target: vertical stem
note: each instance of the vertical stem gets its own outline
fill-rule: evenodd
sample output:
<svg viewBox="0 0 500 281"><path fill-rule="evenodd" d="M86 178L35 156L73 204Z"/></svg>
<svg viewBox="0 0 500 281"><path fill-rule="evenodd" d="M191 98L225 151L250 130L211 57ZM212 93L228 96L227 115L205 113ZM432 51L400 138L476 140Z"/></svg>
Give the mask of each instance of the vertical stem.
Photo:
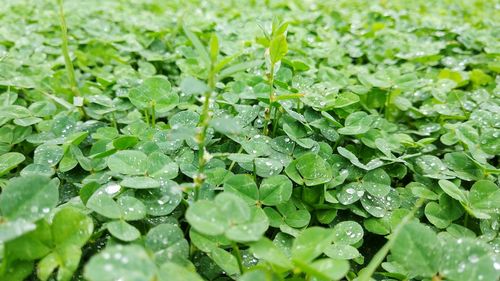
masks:
<svg viewBox="0 0 500 281"><path fill-rule="evenodd" d="M239 269L240 270L240 274L243 274L244 272L244 268L241 254L238 246L236 242L232 242L233 253L237 260Z"/></svg>
<svg viewBox="0 0 500 281"><path fill-rule="evenodd" d="M370 262L365 268L363 272L358 276L358 281L369 281L375 271L383 261L391 248L395 242L396 237L397 237L402 229L413 217L416 211L421 207L424 202L424 199L419 199L415 204L412 210L404 217L402 219L399 223L394 229L389 237L387 242L384 245L374 256Z"/></svg>
<svg viewBox="0 0 500 281"><path fill-rule="evenodd" d="M273 121L273 127L272 136L274 137L276 134L278 126L278 122L281 116L281 111L280 113L279 108L275 107Z"/></svg>
<svg viewBox="0 0 500 281"><path fill-rule="evenodd" d="M271 63L269 79L270 92L269 95L269 107L266 109L265 114L264 130L263 134L267 136L269 132L269 130L268 126L270 121L271 115L271 110L273 106L272 105L274 101L274 64Z"/></svg>
<svg viewBox="0 0 500 281"><path fill-rule="evenodd" d="M255 182L257 182L256 167L255 159L253 159L253 177Z"/></svg>
<svg viewBox="0 0 500 281"><path fill-rule="evenodd" d="M114 110L111 114L113 127L116 129L118 129L117 121L116 116Z"/></svg>
<svg viewBox="0 0 500 281"><path fill-rule="evenodd" d="M68 43L68 38L67 27L64 15L63 4L63 0L58 0L59 10L59 16L61 32L62 42L62 50L65 62L65 65L67 72L72 92L73 92L74 96L81 96L77 85L74 68L69 54Z"/></svg>
<svg viewBox="0 0 500 281"><path fill-rule="evenodd" d="M144 110L145 116L145 120L147 125L149 125L149 117L148 110L146 109Z"/></svg>
<svg viewBox="0 0 500 281"><path fill-rule="evenodd" d="M208 127L210 119L210 101L213 91L215 87L215 74L213 70L213 65L212 63L208 76L208 89L205 93L204 97L204 101L199 126L201 126L201 130L196 137L196 141L198 142L198 163L199 161L198 174L194 180L195 187L194 194L194 200L197 201L199 197L200 188L201 188L205 180L204 170L207 160L205 157L206 149L205 144L206 134Z"/></svg>
<svg viewBox="0 0 500 281"><path fill-rule="evenodd" d="M152 113L151 120L152 127L155 128L156 115L155 112L155 103L156 102L152 101L151 106Z"/></svg>

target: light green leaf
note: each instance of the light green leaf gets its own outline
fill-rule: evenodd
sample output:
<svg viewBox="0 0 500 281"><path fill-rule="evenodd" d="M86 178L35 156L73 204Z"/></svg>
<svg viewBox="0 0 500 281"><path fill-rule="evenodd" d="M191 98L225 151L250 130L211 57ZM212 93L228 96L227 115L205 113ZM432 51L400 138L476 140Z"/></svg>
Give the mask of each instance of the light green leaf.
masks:
<svg viewBox="0 0 500 281"><path fill-rule="evenodd" d="M134 197L128 196L121 196L116 202L121 210L122 218L127 221L139 220L144 218L146 215L146 208L144 204L139 200Z"/></svg>
<svg viewBox="0 0 500 281"><path fill-rule="evenodd" d="M286 38L287 37L283 34L279 34L279 35L275 37L270 41L269 52L270 56L270 60L272 64L276 64L279 61L285 56L288 51L288 46Z"/></svg>
<svg viewBox="0 0 500 281"><path fill-rule="evenodd" d="M25 156L20 153L14 152L9 152L4 154L0 155L0 176L4 175L16 167L25 160Z"/></svg>
<svg viewBox="0 0 500 281"><path fill-rule="evenodd" d="M140 232L133 226L122 220L119 220L115 221L109 222L106 226L109 232L115 237L123 241L128 241L126 242L137 240L140 236Z"/></svg>
<svg viewBox="0 0 500 281"><path fill-rule="evenodd" d="M56 213L52 221L51 229L54 243L59 247L72 246L83 247L92 234L94 229L94 227L92 219L77 209L72 207L65 207Z"/></svg>
<svg viewBox="0 0 500 281"><path fill-rule="evenodd" d="M366 112L359 111L350 114L345 121L344 127L339 129L338 133L345 135L356 135L366 133L370 129L373 122L373 117L368 115Z"/></svg>
<svg viewBox="0 0 500 281"><path fill-rule="evenodd" d="M153 105L158 112L166 112L174 108L178 104L179 100L178 95L171 90L171 85L167 78L162 76L157 76L146 79L143 84L137 87L131 89L129 93L129 99L137 108L142 110L147 109L151 109Z"/></svg>
<svg viewBox="0 0 500 281"><path fill-rule="evenodd" d="M28 176L18 177L10 180L0 195L0 210L3 216L9 219L22 219L33 222L46 215L56 206L59 198L59 193L58 189L59 183L58 179L51 179L47 177L38 175L30 175Z"/></svg>
<svg viewBox="0 0 500 281"><path fill-rule="evenodd" d="M129 281L139 281L152 280L156 272L156 267L144 249L138 245L130 244L132 245L123 246L119 245L109 247L92 257L85 267L84 272L84 277L90 281L114 281L118 280Z"/></svg>
<svg viewBox="0 0 500 281"><path fill-rule="evenodd" d="M266 238L262 238L262 239L256 242L252 243L250 249L254 256L259 259L264 260L272 264L280 267L286 269L291 269L293 266L291 262L281 249L280 249L274 244Z"/></svg>
<svg viewBox="0 0 500 281"><path fill-rule="evenodd" d="M360 256L361 255L357 249L352 246L348 245L340 244L332 244L325 249L324 253L329 257L334 259L338 259L347 260L356 258Z"/></svg>
<svg viewBox="0 0 500 281"><path fill-rule="evenodd" d="M282 175L278 175L266 178L265 178L260 185L259 192L259 199L264 205L273 206L280 204L289 200L291 196L293 187L292 183L286 176Z"/></svg>
<svg viewBox="0 0 500 281"><path fill-rule="evenodd" d="M159 274L159 281L183 281L187 280L192 281L203 281L204 279L202 278L194 271L177 264L169 262L164 264L160 269Z"/></svg>
<svg viewBox="0 0 500 281"><path fill-rule="evenodd" d="M237 174L239 175L230 176L224 183L224 191L232 193L236 195L245 201L248 205L252 205L256 204L259 199L259 192L256 184L250 175L244 174Z"/></svg>
<svg viewBox="0 0 500 281"><path fill-rule="evenodd" d="M111 196L106 193L102 191L98 191L92 195L87 202L86 207L105 217L113 219L117 219L121 218L122 214L119 205L115 202Z"/></svg>
<svg viewBox="0 0 500 281"><path fill-rule="evenodd" d="M410 222L402 228L400 233L395 239L394 245L392 246L391 251L394 260L403 266L412 275L430 278L438 272L441 258L442 256L439 242L436 234L428 227L422 224L415 222Z"/></svg>
<svg viewBox="0 0 500 281"><path fill-rule="evenodd" d="M339 223L335 225L333 230L334 234L334 242L338 244L351 245L355 244L362 239L364 234L362 226L358 223L353 221L345 221Z"/></svg>
<svg viewBox="0 0 500 281"><path fill-rule="evenodd" d="M331 244L334 238L334 234L331 230L318 227L311 227L302 231L293 243L292 250L291 248L293 261L298 260L305 263L310 262L320 255L329 244Z"/></svg>
<svg viewBox="0 0 500 281"><path fill-rule="evenodd" d="M446 180L439 180L439 185L443 190L443 191L451 197L460 202L467 202L467 199L465 194L464 191L460 190L453 182Z"/></svg>
<svg viewBox="0 0 500 281"><path fill-rule="evenodd" d="M201 200L194 204L189 207L186 213L186 218L189 223L194 229L203 234L212 235L218 235L223 234L228 225L228 223L224 216L211 201Z"/></svg>
<svg viewBox="0 0 500 281"><path fill-rule="evenodd" d="M110 156L107 160L107 164L111 171L118 173L129 175L144 175L146 172L148 167L147 156L143 152L132 150L123 150L116 153Z"/></svg>

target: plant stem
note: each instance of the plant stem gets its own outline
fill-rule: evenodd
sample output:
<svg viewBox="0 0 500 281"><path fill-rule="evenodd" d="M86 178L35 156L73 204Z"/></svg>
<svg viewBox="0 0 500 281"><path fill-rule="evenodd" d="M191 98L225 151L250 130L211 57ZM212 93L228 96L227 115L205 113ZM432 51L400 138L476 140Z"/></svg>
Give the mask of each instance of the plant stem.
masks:
<svg viewBox="0 0 500 281"><path fill-rule="evenodd" d="M423 199L419 199L416 203L413 209L406 215L394 229L388 240L384 246L377 252L368 265L362 272L358 277L357 281L369 281L375 271L383 261L391 248L395 242L395 240L404 226L408 223L418 209L420 208L424 201Z"/></svg>
<svg viewBox="0 0 500 281"><path fill-rule="evenodd" d="M155 112L155 103L154 100L151 104L151 109L152 111L151 116L152 114L151 119L151 123L153 128L155 128L156 115Z"/></svg>
<svg viewBox="0 0 500 281"><path fill-rule="evenodd" d="M238 246L236 242L232 242L233 255L235 256L237 260L240 273L241 274L245 273L244 272L244 269L242 257Z"/></svg>
<svg viewBox="0 0 500 281"><path fill-rule="evenodd" d="M201 127L199 132L196 137L196 141L198 142L198 175L195 176L194 182L195 186L194 195L194 200L197 201L199 197L199 193L201 188L204 183L205 179L204 171L207 160L205 156L206 150L205 144L206 138L206 133L209 125L210 117L210 101L213 91L215 87L215 75L212 63L208 76L208 89L205 93L204 97L204 101L202 111L200 118L199 126Z"/></svg>
<svg viewBox="0 0 500 281"><path fill-rule="evenodd" d="M265 114L265 118L263 131L264 135L268 136L269 130L268 126L270 121L271 115L271 111L273 106L274 98L274 64L271 63L269 78L269 84L270 88L269 97L269 107L266 109Z"/></svg>
<svg viewBox="0 0 500 281"><path fill-rule="evenodd" d="M274 137L276 134L278 126L278 122L281 116L281 112L280 112L279 108L275 107L273 121L273 127L272 136Z"/></svg>
<svg viewBox="0 0 500 281"><path fill-rule="evenodd" d="M65 62L66 72L67 70L68 77L73 95L77 97L81 95L77 86L76 78L74 68L69 54L68 43L68 36L67 27L64 15L63 0L58 0L59 10L59 14L60 26L62 34L61 33L62 41L62 50Z"/></svg>
<svg viewBox="0 0 500 281"><path fill-rule="evenodd" d="M253 177L255 182L257 182L256 167L255 159L254 158L252 162L253 164Z"/></svg>
<svg viewBox="0 0 500 281"><path fill-rule="evenodd" d="M113 127L116 129L118 129L118 126L116 116L114 110L111 114Z"/></svg>
<svg viewBox="0 0 500 281"><path fill-rule="evenodd" d="M149 116L148 111L146 108L144 111L146 124L149 125Z"/></svg>

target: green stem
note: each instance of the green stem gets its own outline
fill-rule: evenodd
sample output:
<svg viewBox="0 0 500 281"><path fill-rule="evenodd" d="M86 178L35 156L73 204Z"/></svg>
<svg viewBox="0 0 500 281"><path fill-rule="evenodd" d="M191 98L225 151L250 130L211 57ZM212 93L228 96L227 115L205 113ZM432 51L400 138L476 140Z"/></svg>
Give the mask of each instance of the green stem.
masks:
<svg viewBox="0 0 500 281"><path fill-rule="evenodd" d="M244 269L242 257L238 246L236 242L232 242L233 255L235 256L237 260L240 273L241 274L245 273L244 272Z"/></svg>
<svg viewBox="0 0 500 281"><path fill-rule="evenodd" d="M154 100L151 104L151 108L152 112L151 121L152 127L155 128L156 115L155 112L155 104Z"/></svg>
<svg viewBox="0 0 500 281"><path fill-rule="evenodd" d="M252 163L253 163L253 177L255 182L257 182L256 167L255 158Z"/></svg>
<svg viewBox="0 0 500 281"><path fill-rule="evenodd" d="M207 161L205 157L206 147L205 148L206 135L209 124L210 118L210 101L213 91L215 87L215 74L213 70L213 65L212 65L209 72L208 77L208 89L205 93L204 97L204 101L202 111L200 118L199 127L201 127L200 131L196 137L198 144L198 175L195 176L194 185L195 183L194 199L196 202L199 198L199 193L202 186L205 180L204 172L205 166Z"/></svg>
<svg viewBox="0 0 500 281"><path fill-rule="evenodd" d="M464 225L467 229L468 228L469 220L469 213L467 212L465 212L464 219Z"/></svg>
<svg viewBox="0 0 500 281"><path fill-rule="evenodd" d="M271 64L270 70L269 81L270 90L269 95L269 106L266 110L265 113L264 130L263 134L267 136L269 132L269 128L268 127L270 120L271 116L271 112L273 105L272 105L274 101L274 64Z"/></svg>
<svg viewBox="0 0 500 281"><path fill-rule="evenodd" d="M375 271L383 261L391 248L395 242L395 240L404 226L409 222L414 215L417 210L423 205L424 199L419 199L416 203L414 207L400 222L394 229L388 240L384 246L377 252L368 265L362 272L358 277L357 281L369 281Z"/></svg>
<svg viewBox="0 0 500 281"><path fill-rule="evenodd" d="M80 96L79 90L77 86L76 78L74 68L69 54L68 43L68 36L67 27L64 14L63 4L63 0L58 0L59 10L59 14L60 26L62 34L61 33L62 41L62 50L65 62L65 66L67 71L68 76L72 92L73 92L74 96Z"/></svg>
<svg viewBox="0 0 500 281"><path fill-rule="evenodd" d="M149 116L148 111L146 108L144 111L146 124L149 125Z"/></svg>
<svg viewBox="0 0 500 281"><path fill-rule="evenodd" d="M277 129L278 127L278 123L281 116L281 112L280 112L279 108L275 107L273 123L273 128L272 135L273 137L276 136Z"/></svg>
<svg viewBox="0 0 500 281"><path fill-rule="evenodd" d="M118 130L118 126L115 112L114 111L111 113L112 123L114 128Z"/></svg>

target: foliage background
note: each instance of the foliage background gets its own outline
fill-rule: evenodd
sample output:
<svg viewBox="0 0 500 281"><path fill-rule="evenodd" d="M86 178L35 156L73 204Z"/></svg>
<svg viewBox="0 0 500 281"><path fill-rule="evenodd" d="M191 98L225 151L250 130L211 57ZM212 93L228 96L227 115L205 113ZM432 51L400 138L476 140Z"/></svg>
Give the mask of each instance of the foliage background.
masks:
<svg viewBox="0 0 500 281"><path fill-rule="evenodd" d="M154 1L63 1L69 36L69 52L76 73L77 91L84 99L84 107L73 106L74 93L63 55L58 1L7 0L0 5L0 249L0 280L198 280L330 280L334 279L363 280L369 275L378 280L497 280L500 274L499 187L500 90L498 83L500 44L500 1ZM278 57L273 80L270 84L270 59L266 55L275 18L288 22L285 51ZM211 121L202 117L205 93L212 93ZM208 126L202 147L195 140L204 126ZM198 157L200 147L210 152L202 155L203 169ZM270 94L279 98L270 105ZM203 185L195 196L198 183Z"/></svg>

